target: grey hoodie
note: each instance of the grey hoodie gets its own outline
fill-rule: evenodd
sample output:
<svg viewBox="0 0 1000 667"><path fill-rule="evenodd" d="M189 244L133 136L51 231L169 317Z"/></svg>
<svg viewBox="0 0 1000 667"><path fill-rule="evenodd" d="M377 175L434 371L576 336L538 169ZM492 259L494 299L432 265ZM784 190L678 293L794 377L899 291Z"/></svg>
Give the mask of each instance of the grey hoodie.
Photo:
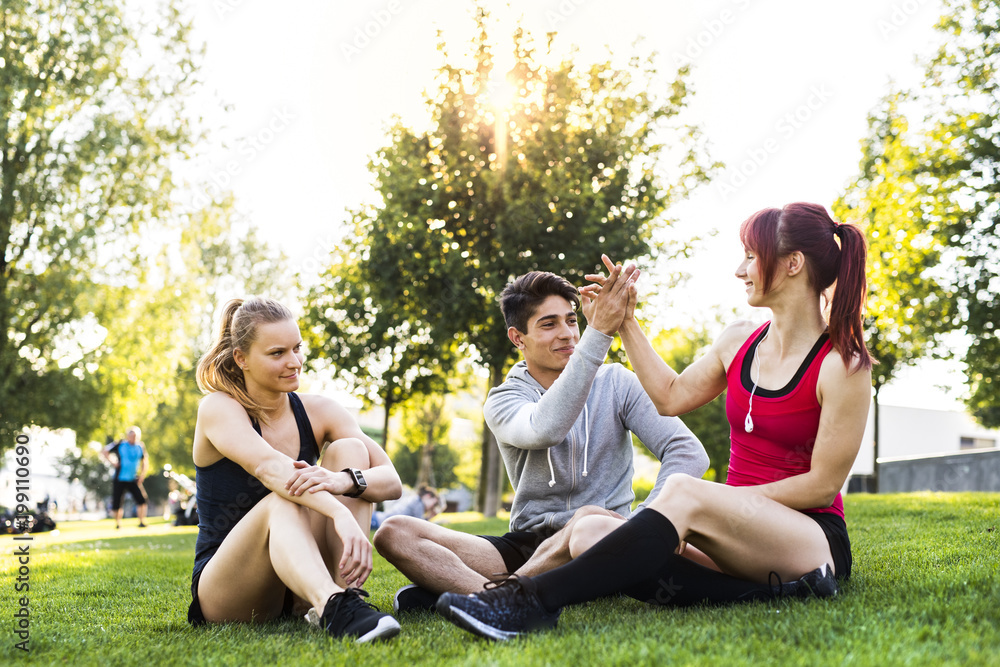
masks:
<svg viewBox="0 0 1000 667"><path fill-rule="evenodd" d="M679 418L659 415L635 374L618 364L603 364L613 338L588 327L578 342L567 366L547 391L530 375L523 360L514 365L503 384L490 390L484 408L485 420L496 438L515 492L510 521L510 531L533 531L546 538L564 526L580 506L597 505L628 517L632 500L633 454L631 430L661 462L661 467L650 498L655 497L669 473L684 473L701 478L710 462L701 443Z"/></svg>

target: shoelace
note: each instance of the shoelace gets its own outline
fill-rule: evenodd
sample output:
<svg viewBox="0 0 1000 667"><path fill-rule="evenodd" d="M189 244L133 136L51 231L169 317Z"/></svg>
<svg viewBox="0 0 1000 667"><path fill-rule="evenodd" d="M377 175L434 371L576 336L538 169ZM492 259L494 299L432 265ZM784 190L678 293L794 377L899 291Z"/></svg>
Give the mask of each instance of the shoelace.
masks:
<svg viewBox="0 0 1000 667"><path fill-rule="evenodd" d="M327 620L337 617L342 610L350 615L352 620L359 607L367 607L375 611L379 611L377 607L363 599L369 595L365 590L358 588L348 588L341 592L333 594L328 601L327 606L329 605L329 601L336 599L335 604Z"/></svg>
<svg viewBox="0 0 1000 667"><path fill-rule="evenodd" d="M784 590L783 588L784 584L780 576L774 571L770 571L768 579L768 585L771 590L772 597L779 598L784 597ZM777 585L773 584L773 579L777 579Z"/></svg>
<svg viewBox="0 0 1000 667"><path fill-rule="evenodd" d="M515 574L508 575L504 574L502 579L497 578L492 579L484 584L484 590L493 594L490 596L500 600L515 600L526 595L525 587L519 576Z"/></svg>

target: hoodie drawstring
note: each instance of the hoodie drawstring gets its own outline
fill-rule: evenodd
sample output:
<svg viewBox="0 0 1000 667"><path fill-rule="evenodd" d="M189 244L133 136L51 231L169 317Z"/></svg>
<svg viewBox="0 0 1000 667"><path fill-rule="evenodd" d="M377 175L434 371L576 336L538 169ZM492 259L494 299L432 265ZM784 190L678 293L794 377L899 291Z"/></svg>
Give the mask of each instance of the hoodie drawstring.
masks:
<svg viewBox="0 0 1000 667"><path fill-rule="evenodd" d="M547 451L547 459L550 470L550 480L548 483L548 487L553 487L556 483L553 464L551 458L551 453L552 447L548 447L546 451ZM536 389L535 390L541 400L542 397L541 392Z"/></svg>
<svg viewBox="0 0 1000 667"><path fill-rule="evenodd" d="M587 465L589 446L589 411L585 402L583 410L584 419L585 441L583 467L582 477L588 477ZM551 457L552 446L547 449L547 460L550 470L550 479L548 483L548 487L553 487L556 483L554 468ZM536 390L540 400L542 396L541 391Z"/></svg>

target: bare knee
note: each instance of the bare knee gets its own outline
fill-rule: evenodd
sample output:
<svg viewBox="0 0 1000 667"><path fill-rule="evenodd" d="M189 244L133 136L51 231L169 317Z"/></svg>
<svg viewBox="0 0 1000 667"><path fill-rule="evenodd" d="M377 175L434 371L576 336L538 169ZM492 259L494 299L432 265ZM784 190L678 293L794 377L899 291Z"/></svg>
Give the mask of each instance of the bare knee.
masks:
<svg viewBox="0 0 1000 667"><path fill-rule="evenodd" d="M594 513L581 517L576 523L570 535L568 547L571 558L576 558L621 525L624 521L609 514Z"/></svg>
<svg viewBox="0 0 1000 667"><path fill-rule="evenodd" d="M663 507L680 502L696 502L698 498L697 486L704 481L683 473L674 473L667 477L662 488L656 497L650 500L647 505L660 511Z"/></svg>
<svg viewBox="0 0 1000 667"><path fill-rule="evenodd" d="M594 505L587 505L577 509L574 514L561 530L563 531L572 532L577 524L579 522L587 517L594 516L599 516L612 517L616 516L614 513L600 506Z"/></svg>
<svg viewBox="0 0 1000 667"><path fill-rule="evenodd" d="M600 515L603 516L615 516L612 512L600 506L594 505L588 505L580 508L575 512L573 518L576 519L581 519L588 516Z"/></svg>
<svg viewBox="0 0 1000 667"><path fill-rule="evenodd" d="M386 557L400 552L405 549L405 545L412 544L413 540L419 539L420 524L426 523L413 517L398 515L388 517L378 529L373 537L373 543L379 553Z"/></svg>
<svg viewBox="0 0 1000 667"><path fill-rule="evenodd" d="M681 473L677 473L668 476L660 493L648 503L647 507L655 510L672 521L675 526L680 525L690 527L706 506L704 502L711 490L705 486L717 486L710 482Z"/></svg>
<svg viewBox="0 0 1000 667"><path fill-rule="evenodd" d="M344 438L331 442L325 449L320 465L328 469L338 471L348 468L357 468L366 470L371 467L370 457L367 446L359 438Z"/></svg>

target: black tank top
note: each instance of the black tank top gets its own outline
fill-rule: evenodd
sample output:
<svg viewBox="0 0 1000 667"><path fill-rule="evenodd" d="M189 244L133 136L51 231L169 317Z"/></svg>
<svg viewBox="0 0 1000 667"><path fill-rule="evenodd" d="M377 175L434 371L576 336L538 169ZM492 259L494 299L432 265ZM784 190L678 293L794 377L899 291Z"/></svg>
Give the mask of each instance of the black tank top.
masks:
<svg viewBox="0 0 1000 667"><path fill-rule="evenodd" d="M199 529L196 545L194 576L198 575L203 567L215 553L233 527L262 499L270 492L263 484L232 460L224 458L206 467L196 466L196 495L199 517ZM299 432L300 447L297 459L315 465L319 451L311 425L301 400L295 393L290 392L289 400ZM253 428L261 435L260 425L254 421Z"/></svg>

